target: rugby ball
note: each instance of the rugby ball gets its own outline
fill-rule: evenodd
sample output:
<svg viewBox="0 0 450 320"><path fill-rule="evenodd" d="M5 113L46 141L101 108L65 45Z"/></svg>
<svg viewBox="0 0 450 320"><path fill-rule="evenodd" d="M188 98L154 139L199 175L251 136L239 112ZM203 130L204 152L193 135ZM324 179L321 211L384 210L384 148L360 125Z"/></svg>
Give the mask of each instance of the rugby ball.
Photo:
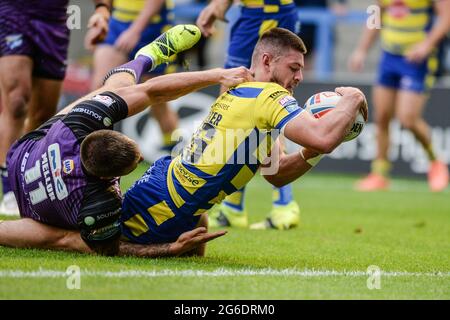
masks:
<svg viewBox="0 0 450 320"><path fill-rule="evenodd" d="M308 111L316 118L320 118L329 112L333 110L336 106L341 97L338 93L329 91L320 92L313 95L307 100L303 107L304 109ZM364 118L360 111L359 111L354 123L344 139L345 142L352 140L359 136L363 129L365 124Z"/></svg>

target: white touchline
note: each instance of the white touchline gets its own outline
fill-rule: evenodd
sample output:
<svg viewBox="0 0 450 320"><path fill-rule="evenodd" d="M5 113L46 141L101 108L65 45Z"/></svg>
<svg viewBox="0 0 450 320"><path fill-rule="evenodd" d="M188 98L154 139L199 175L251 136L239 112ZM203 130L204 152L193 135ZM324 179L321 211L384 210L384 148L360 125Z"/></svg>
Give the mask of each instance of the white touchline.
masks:
<svg viewBox="0 0 450 320"><path fill-rule="evenodd" d="M346 271L318 270L306 269L302 270L296 269L226 269L221 268L213 270L179 270L175 269L149 270L132 270L110 271L103 270L91 271L84 269L81 270L81 276L94 277L119 278L144 278L167 277L219 277L242 276L268 276L291 277L367 277L369 273L362 271ZM63 278L69 276L65 271L46 269L41 268L33 271L19 270L0 270L0 278ZM381 276L388 277L438 277L445 278L450 277L450 272L415 272L393 271L381 271Z"/></svg>

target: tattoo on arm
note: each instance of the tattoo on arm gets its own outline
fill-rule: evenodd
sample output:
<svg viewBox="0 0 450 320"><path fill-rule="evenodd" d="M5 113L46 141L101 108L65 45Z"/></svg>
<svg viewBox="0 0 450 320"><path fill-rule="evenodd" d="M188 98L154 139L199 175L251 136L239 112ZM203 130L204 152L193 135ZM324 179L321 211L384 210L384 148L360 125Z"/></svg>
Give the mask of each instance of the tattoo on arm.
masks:
<svg viewBox="0 0 450 320"><path fill-rule="evenodd" d="M146 245L136 244L120 241L119 254L121 256L128 256L147 257L151 258L162 257L175 256L171 251L171 243L154 244Z"/></svg>

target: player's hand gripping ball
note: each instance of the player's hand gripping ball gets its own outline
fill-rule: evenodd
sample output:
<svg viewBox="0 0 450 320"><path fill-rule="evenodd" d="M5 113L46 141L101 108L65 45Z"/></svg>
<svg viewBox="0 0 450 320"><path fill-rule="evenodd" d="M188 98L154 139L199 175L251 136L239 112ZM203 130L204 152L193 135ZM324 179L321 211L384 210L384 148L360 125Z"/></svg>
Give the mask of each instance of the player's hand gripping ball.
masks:
<svg viewBox="0 0 450 320"><path fill-rule="evenodd" d="M308 111L316 118L320 118L335 108L341 97L338 93L329 91L320 92L315 94L309 98L304 105L303 108ZM365 121L363 116L361 112L359 111L354 123L344 139L345 142L352 140L359 136L363 129L365 125Z"/></svg>

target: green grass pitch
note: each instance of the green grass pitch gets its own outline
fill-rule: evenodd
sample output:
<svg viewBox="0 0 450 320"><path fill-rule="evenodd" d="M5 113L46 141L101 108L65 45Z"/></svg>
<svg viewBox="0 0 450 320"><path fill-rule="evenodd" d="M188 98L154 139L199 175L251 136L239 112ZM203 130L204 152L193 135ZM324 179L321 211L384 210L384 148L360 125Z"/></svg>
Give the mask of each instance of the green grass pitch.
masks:
<svg viewBox="0 0 450 320"><path fill-rule="evenodd" d="M285 231L257 231L230 229L227 235L208 244L207 258L177 258L159 259L113 258L39 250L23 250L0 247L0 299L450 299L450 191L434 194L429 192L425 181L395 179L391 192L358 193L351 190L356 176L327 175L311 173L294 183L294 195L300 204L302 217L301 228ZM247 205L251 222L264 219L271 205L271 187L258 175L247 189ZM80 289L70 289L74 284L65 272L73 264L81 269ZM144 170L142 165L136 173L122 180L124 191ZM381 271L381 276L375 279L367 273L368 266L377 266Z"/></svg>

